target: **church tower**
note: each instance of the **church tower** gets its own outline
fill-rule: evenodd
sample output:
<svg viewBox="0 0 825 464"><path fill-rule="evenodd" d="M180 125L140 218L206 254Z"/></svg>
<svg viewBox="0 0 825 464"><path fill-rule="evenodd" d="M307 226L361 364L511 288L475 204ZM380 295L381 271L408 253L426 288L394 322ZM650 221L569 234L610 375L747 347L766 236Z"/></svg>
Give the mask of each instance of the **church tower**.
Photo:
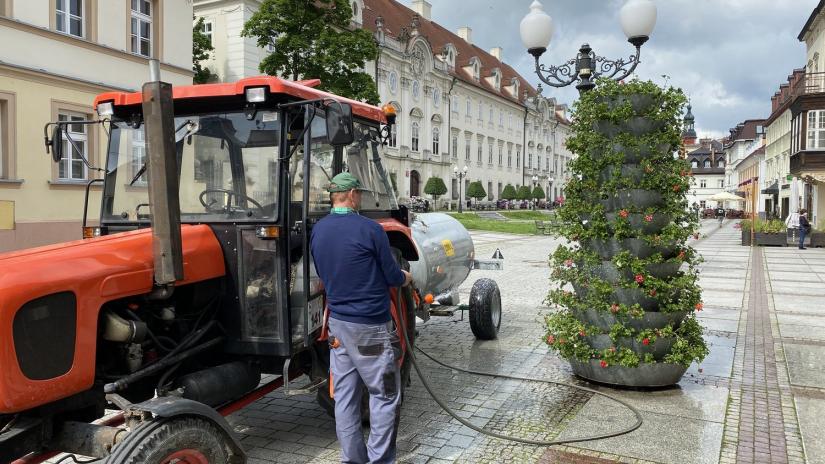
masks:
<svg viewBox="0 0 825 464"><path fill-rule="evenodd" d="M682 143L685 147L692 147L696 146L697 136L695 129L695 119L692 113L692 107L690 102L687 107L687 112L683 120Z"/></svg>

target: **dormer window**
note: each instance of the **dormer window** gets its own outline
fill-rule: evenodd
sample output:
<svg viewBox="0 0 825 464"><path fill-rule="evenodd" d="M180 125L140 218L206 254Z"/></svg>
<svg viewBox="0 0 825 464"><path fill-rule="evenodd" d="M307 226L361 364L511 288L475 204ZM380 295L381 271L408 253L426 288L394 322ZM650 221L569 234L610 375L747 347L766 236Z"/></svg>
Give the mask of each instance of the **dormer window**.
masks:
<svg viewBox="0 0 825 464"><path fill-rule="evenodd" d="M480 61L477 57L473 57L470 61L470 66L472 70L473 79L477 81L481 80L480 79L481 66Z"/></svg>
<svg viewBox="0 0 825 464"><path fill-rule="evenodd" d="M457 54L457 51L451 43L447 43L445 47L443 54L445 60L447 64L450 68L455 68L455 62Z"/></svg>
<svg viewBox="0 0 825 464"><path fill-rule="evenodd" d="M493 83L495 90L499 90L501 86L501 74L500 70L497 68L493 70Z"/></svg>

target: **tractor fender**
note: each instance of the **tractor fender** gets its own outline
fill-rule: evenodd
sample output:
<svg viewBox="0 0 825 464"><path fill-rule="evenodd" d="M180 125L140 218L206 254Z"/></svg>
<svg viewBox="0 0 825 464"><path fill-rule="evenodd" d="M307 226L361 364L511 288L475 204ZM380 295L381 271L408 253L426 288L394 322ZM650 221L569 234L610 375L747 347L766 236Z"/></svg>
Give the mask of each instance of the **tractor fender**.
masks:
<svg viewBox="0 0 825 464"><path fill-rule="evenodd" d="M419 257L414 241L410 227L405 225L396 219L388 218L376 220L387 234L391 247L396 248L400 250L403 258L408 261L418 261Z"/></svg>
<svg viewBox="0 0 825 464"><path fill-rule="evenodd" d="M183 416L195 416L210 421L221 429L227 438L235 457L232 463L245 463L247 458L238 438L224 417L219 414L216 410L202 403L184 398L167 396L168 397L158 397L139 403L132 404L124 411L127 415L131 412L148 412L156 417L165 418L173 418Z"/></svg>

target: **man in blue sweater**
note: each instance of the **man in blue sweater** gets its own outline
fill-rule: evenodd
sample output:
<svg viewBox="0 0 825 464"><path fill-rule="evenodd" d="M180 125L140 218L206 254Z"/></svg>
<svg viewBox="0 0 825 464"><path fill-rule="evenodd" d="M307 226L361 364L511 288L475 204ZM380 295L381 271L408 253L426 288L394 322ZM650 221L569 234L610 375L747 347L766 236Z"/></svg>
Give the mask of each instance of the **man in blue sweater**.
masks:
<svg viewBox="0 0 825 464"><path fill-rule="evenodd" d="M396 419L400 411L400 372L393 344L398 341L391 318L389 288L411 283L411 274L400 269L391 252L387 235L379 224L358 214L361 202L361 182L349 173L335 175L328 187L332 202L331 214L319 221L312 230L311 250L317 272L324 284L330 315L328 326L331 351L330 364L335 402L336 430L342 450L342 463L380 464L395 462ZM366 386L370 399L370 436L365 445L361 429L361 410L362 383Z"/></svg>

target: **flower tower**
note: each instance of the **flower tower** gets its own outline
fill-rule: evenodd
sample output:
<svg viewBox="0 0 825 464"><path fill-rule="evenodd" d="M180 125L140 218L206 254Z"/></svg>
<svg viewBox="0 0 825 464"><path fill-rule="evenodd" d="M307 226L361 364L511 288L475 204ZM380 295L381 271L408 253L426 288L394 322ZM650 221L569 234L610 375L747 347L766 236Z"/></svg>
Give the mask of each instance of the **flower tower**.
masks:
<svg viewBox="0 0 825 464"><path fill-rule="evenodd" d="M557 310L547 317L546 343L569 361L575 375L600 383L637 387L655 387L676 384L693 361L701 361L708 353L695 313L702 310L701 293L696 281L698 257L686 242L697 230L696 216L689 211L686 195L691 182L688 163L674 155L680 142L681 126L680 115L686 100L680 89L663 89L650 82L632 81L624 84L601 79L595 89L583 94L574 107L573 135L566 144L577 157L571 163L573 177L565 189L565 203L558 211L560 225L557 232L569 241L551 255L552 279L557 285L547 299Z"/></svg>

